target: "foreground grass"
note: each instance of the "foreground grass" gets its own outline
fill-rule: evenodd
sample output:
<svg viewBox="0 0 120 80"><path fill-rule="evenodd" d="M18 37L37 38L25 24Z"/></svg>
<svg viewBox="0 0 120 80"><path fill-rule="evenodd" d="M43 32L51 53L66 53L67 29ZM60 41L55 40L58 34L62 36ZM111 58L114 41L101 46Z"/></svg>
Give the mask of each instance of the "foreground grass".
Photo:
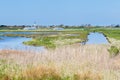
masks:
<svg viewBox="0 0 120 80"><path fill-rule="evenodd" d="M67 46L55 48L57 49L43 52L39 53L41 54L36 54L29 51L23 52L19 51L5 50L1 50L0 53L0 80L119 80L120 78L120 74L119 69L120 71L120 67L119 60L120 62L120 57L118 54L116 57L110 58L107 49L110 47L107 45L87 45L81 46L76 44L76 45Z"/></svg>

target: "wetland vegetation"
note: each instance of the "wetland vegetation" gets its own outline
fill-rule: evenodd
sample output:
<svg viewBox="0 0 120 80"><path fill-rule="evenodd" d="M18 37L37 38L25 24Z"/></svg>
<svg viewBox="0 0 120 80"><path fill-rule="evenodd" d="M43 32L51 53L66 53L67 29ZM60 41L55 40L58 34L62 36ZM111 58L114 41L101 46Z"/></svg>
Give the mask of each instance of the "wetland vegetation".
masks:
<svg viewBox="0 0 120 80"><path fill-rule="evenodd" d="M103 33L106 37L108 37L113 38L119 40L120 40L120 35L119 37L120 33L120 29L118 28L104 28L100 29L97 29L92 31L99 32Z"/></svg>
<svg viewBox="0 0 120 80"><path fill-rule="evenodd" d="M88 31L84 31L80 30L76 31L77 30L73 31L56 31L42 32L36 32L35 34L33 33L34 34L30 33L16 34L18 33L14 34L16 33L7 34L9 33L4 34L4 36L15 37L19 36L20 37L28 37L33 38L33 40L25 42L22 42L27 45L40 46L44 46L48 48L55 48L56 46L65 45L77 43L79 43L87 40L87 36L89 33Z"/></svg>
<svg viewBox="0 0 120 80"><path fill-rule="evenodd" d="M9 32L6 30L1 30L1 36L16 37L27 37L32 38L30 41L26 41L22 42L26 45L35 46L44 46L48 49L45 51L36 53L31 51L31 50L27 51L27 50L23 51L19 50L1 49L0 52L0 80L115 80L113 79L119 80L120 78L120 71L119 73L120 67L119 63L120 61L120 55L119 57L120 49L120 38L119 33L120 35L120 29L112 28L97 28L91 27L93 28L67 28L61 31L55 31L50 29L48 30L46 29L37 31L35 30L31 31L31 30L24 31L26 30L12 30ZM109 44L92 44L80 45L80 43L88 40L88 35L92 32L96 32L103 33L105 36L110 42ZM114 41L110 40L114 38ZM95 38L94 43L96 39Z"/></svg>

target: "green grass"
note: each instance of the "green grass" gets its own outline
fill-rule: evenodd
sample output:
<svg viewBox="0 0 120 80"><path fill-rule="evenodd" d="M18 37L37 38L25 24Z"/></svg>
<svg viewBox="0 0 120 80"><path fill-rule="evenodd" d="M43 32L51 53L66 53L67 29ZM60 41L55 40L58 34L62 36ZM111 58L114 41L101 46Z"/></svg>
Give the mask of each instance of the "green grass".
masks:
<svg viewBox="0 0 120 80"><path fill-rule="evenodd" d="M39 37L41 38L34 39L30 41L24 42L23 43L27 45L38 46L45 46L47 48L55 48L56 47L55 44L54 44L52 39L47 37Z"/></svg>
<svg viewBox="0 0 120 80"><path fill-rule="evenodd" d="M120 40L120 29L110 28L103 28L99 29L91 30L93 31L98 32L102 32L105 36L119 40Z"/></svg>
<svg viewBox="0 0 120 80"><path fill-rule="evenodd" d="M40 46L45 46L47 48L55 48L56 46L65 45L77 43L79 42L79 43L86 40L87 38L88 33L86 32L69 32L69 35L68 32L64 32L62 33L57 34L59 35L55 35L43 36L38 38L34 38L33 40L26 42L23 43L27 45Z"/></svg>
<svg viewBox="0 0 120 80"><path fill-rule="evenodd" d="M16 78L18 77L17 76L21 75L18 73L21 73L21 69L20 66L11 61L7 62L9 61L5 59L1 59L0 62L0 80L20 80Z"/></svg>
<svg viewBox="0 0 120 80"><path fill-rule="evenodd" d="M111 46L110 49L108 49L109 52L111 57L115 56L119 54L119 49L115 46Z"/></svg>
<svg viewBox="0 0 120 80"><path fill-rule="evenodd" d="M87 36L89 32L87 31L79 30L75 31L77 30L70 31L72 30L67 30L65 31L41 31L37 34L6 34L3 36L10 36L8 37L15 36L13 37L17 36L24 37L29 37L33 38L33 40L25 42L22 42L26 45L37 46L45 46L47 48L55 48L56 46L63 45L67 45L77 43L81 43L79 42L86 41L87 40Z"/></svg>

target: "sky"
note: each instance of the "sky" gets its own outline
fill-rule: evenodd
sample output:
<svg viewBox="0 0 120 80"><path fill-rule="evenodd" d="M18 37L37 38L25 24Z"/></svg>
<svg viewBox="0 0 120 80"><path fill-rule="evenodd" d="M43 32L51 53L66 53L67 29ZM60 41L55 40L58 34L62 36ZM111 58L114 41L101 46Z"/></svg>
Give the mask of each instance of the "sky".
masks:
<svg viewBox="0 0 120 80"><path fill-rule="evenodd" d="M34 22L39 25L57 25L61 24L68 25L79 25L84 24L101 25L120 24L120 0L0 0L0 25L30 25L34 24Z"/></svg>

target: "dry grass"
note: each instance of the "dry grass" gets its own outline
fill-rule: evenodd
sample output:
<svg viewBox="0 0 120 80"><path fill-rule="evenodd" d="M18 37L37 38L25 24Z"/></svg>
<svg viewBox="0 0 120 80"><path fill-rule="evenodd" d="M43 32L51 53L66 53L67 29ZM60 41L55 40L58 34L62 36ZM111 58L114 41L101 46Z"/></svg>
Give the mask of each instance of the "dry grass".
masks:
<svg viewBox="0 0 120 80"><path fill-rule="evenodd" d="M102 78L100 74L98 73L94 73L90 71L86 71L88 72L85 72L77 74L74 75L74 80L102 80Z"/></svg>
<svg viewBox="0 0 120 80"><path fill-rule="evenodd" d="M22 79L28 80L32 80L30 79L35 80L49 80L47 79L52 80L61 80L61 78L59 74L60 73L56 73L58 72L54 69L46 67L36 66L38 67L33 67L28 69L24 71L23 71L22 75Z"/></svg>
<svg viewBox="0 0 120 80"><path fill-rule="evenodd" d="M67 76L63 77L59 72L56 72L58 71L53 68L49 68L44 66L45 67L38 66L27 70L23 72L22 77L22 79L27 80L32 80L30 79L35 80L102 80L102 76L98 73L94 73L90 71L87 71L75 74L74 75L70 77L71 76Z"/></svg>
<svg viewBox="0 0 120 80"><path fill-rule="evenodd" d="M118 46L116 47L120 48L120 40L117 40L113 38L108 38L111 43L111 45Z"/></svg>
<svg viewBox="0 0 120 80"><path fill-rule="evenodd" d="M7 60L9 64L11 63L10 60L12 60L12 63L19 65L21 69L22 73L22 78L24 78L27 80L31 79L29 80L42 80L43 77L43 75L47 77L48 78L51 76L55 79L43 79L44 80L119 80L120 78L120 62L120 55L117 56L113 58L110 58L107 50L109 47L109 45L83 45L75 44L75 45L59 47L54 50L45 51L42 53L37 54L33 53L12 51L8 51L7 54L8 55L8 53L10 54L9 56L4 56L3 54L6 54L6 51L0 51L0 59L3 60L1 59ZM2 55L1 54L2 52ZM35 78L37 79L34 79Z"/></svg>

